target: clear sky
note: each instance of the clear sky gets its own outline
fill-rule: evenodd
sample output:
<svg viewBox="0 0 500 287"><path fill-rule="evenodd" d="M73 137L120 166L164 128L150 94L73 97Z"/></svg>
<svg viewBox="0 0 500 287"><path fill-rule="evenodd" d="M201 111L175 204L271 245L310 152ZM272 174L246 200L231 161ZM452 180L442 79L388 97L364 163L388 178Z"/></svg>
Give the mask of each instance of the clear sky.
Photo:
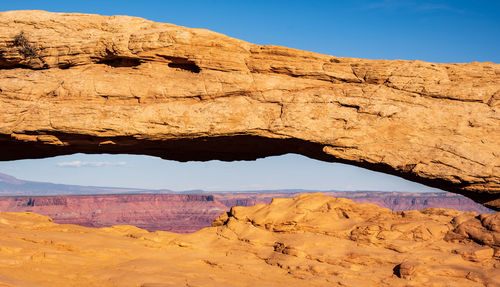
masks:
<svg viewBox="0 0 500 287"><path fill-rule="evenodd" d="M0 0L0 10L13 10L34 9L58 12L76 12L109 15L130 15L184 26L208 29L257 44L273 44L338 56L374 59L414 59L436 62L459 62L488 61L500 63L500 1L437 1L385 0L365 1L359 0L341 1L287 0L223 1L219 0L185 1L49 1L10 1ZM0 163L0 171L24 179L74 184L153 188L163 188L175 190L201 189L210 190L234 190L296 188L315 189L427 191L433 190L395 177L340 164L325 163L294 155L267 158L251 162L238 162L226 163L217 161L180 163L145 156L123 155L76 155L37 160L26 160Z"/></svg>

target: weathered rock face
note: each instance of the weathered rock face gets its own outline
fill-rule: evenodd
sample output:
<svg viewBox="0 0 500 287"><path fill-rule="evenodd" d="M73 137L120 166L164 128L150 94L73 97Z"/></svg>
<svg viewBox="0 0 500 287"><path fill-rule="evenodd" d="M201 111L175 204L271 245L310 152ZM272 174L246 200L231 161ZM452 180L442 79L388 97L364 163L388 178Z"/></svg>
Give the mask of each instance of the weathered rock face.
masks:
<svg viewBox="0 0 500 287"><path fill-rule="evenodd" d="M295 153L326 161L348 163L400 176L449 191L463 194L491 208L500 209L500 114L500 65L491 63L451 64L436 64L417 61L394 61L341 58L274 46L259 46L201 29L192 29L130 17L51 13L39 11L0 12L0 160L43 157L78 152L147 154L180 161L217 159L226 160L254 159L271 155Z"/></svg>
<svg viewBox="0 0 500 287"><path fill-rule="evenodd" d="M420 211L395 212L369 204L358 204L346 199L334 198L317 194L305 194L292 199L275 199L271 204L248 207L235 207L214 221L213 226L188 235L165 232L150 232L131 226L118 226L98 229L56 224L46 217L31 213L0 213L0 284L7 286L225 286L462 286L500 286L500 213L490 215L442 209L427 209Z"/></svg>

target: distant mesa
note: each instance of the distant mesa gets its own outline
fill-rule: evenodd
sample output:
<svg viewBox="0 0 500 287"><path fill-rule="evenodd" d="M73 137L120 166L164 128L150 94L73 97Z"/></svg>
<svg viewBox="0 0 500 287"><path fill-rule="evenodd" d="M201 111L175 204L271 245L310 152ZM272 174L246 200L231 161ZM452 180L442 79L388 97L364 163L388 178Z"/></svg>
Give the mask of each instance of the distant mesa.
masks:
<svg viewBox="0 0 500 287"><path fill-rule="evenodd" d="M6 174L0 173L0 185L1 183L17 185L24 183L23 181L16 178L12 176Z"/></svg>
<svg viewBox="0 0 500 287"><path fill-rule="evenodd" d="M107 187L89 186L71 185L42 182L28 181L18 179L9 175L0 173L0 196L25 196L64 195L77 195L90 194L94 195L99 194L112 194L135 193L160 193L173 192L168 190L150 190L131 188Z"/></svg>

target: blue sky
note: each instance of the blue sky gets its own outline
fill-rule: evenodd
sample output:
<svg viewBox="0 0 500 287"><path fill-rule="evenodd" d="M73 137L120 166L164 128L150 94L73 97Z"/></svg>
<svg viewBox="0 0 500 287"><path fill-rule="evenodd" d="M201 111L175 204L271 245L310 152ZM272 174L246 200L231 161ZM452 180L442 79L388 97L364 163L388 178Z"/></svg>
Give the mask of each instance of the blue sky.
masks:
<svg viewBox="0 0 500 287"><path fill-rule="evenodd" d="M434 62L459 62L488 61L500 63L500 1L397 1L393 0L371 1L352 0L348 1L259 1L104 1L2 1L0 10L36 9L57 12L73 12L137 16L160 22L166 22L184 26L208 29L254 43L279 45L338 56L374 59L415 59ZM25 179L77 184L156 188L179 190L196 189L225 190L297 188L315 189L428 191L433 190L395 177L344 165L320 162L295 155L268 158L250 162L238 162L226 163L217 161L180 163L145 156L123 155L76 155L37 160L26 160L0 163L0 171Z"/></svg>

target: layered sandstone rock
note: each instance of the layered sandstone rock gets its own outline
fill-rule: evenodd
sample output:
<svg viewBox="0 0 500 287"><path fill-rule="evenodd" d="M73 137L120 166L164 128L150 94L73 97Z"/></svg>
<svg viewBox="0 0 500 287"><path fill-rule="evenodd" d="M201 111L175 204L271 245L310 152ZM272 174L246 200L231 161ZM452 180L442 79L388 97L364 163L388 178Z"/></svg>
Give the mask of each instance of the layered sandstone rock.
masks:
<svg viewBox="0 0 500 287"><path fill-rule="evenodd" d="M119 226L97 229L51 223L50 218L30 213L0 213L0 285L6 286L228 286L500 286L500 213L486 215L442 209L427 209L420 211L395 212L369 204L358 204L346 199L334 198L318 194L305 194L292 199L275 199L271 204L248 207L235 207L214 221L214 226L189 235L184 235L165 232L150 232L130 226Z"/></svg>
<svg viewBox="0 0 500 287"><path fill-rule="evenodd" d="M215 159L228 160L250 159L287 153L296 153L322 160L348 163L401 176L422 183L465 195L492 208L500 209L500 131L498 107L500 103L500 65L491 63L437 64L418 61L395 61L342 58L274 46L259 46L201 29L191 29L132 17L50 13L41 11L0 12L0 160L42 157L79 152L92 153L128 153L153 155L182 161Z"/></svg>

